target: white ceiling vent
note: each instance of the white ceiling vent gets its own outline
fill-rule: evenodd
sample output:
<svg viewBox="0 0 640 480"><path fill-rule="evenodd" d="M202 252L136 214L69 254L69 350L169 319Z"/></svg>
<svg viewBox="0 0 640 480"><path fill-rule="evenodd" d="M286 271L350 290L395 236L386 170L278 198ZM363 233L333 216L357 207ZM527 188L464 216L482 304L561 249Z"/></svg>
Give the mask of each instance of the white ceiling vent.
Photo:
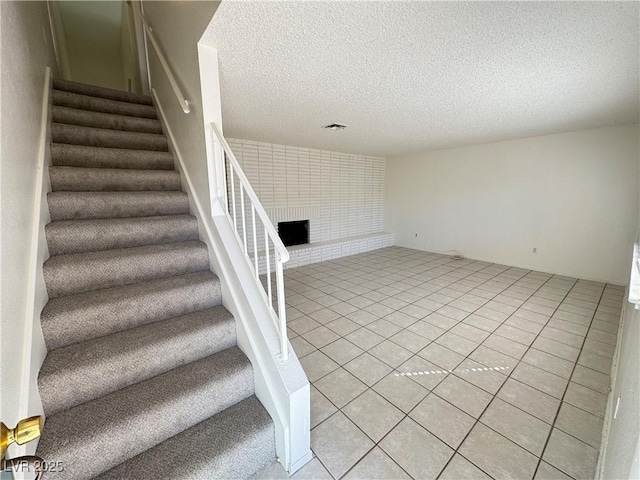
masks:
<svg viewBox="0 0 640 480"><path fill-rule="evenodd" d="M334 123L322 127L322 128L327 129L333 130L334 131L338 131L346 129L349 126L345 125L336 123Z"/></svg>

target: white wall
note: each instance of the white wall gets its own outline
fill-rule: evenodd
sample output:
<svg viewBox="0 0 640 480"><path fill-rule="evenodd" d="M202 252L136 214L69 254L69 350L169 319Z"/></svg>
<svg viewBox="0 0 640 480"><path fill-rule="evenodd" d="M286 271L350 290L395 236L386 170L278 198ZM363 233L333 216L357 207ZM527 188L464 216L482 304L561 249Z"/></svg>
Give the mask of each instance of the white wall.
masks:
<svg viewBox="0 0 640 480"><path fill-rule="evenodd" d="M29 266L32 255L32 231L37 209L34 203L40 172L38 168L40 131L45 74L45 66L55 67L55 63L46 2L2 1L0 5L1 19L1 56L2 60L1 79L1 173L0 177L1 197L1 260L0 373L0 418L9 425L14 425L28 407L20 402L23 391L23 368L28 368L30 339L25 337L26 328L34 322L39 325L39 311L32 313L33 301L28 294L30 278L34 275Z"/></svg>
<svg viewBox="0 0 640 480"><path fill-rule="evenodd" d="M635 309L628 302L623 313L622 323L619 333L618 345L612 375L612 392L605 425L606 436L601 454L601 478L605 479L640 478L640 393L639 388L640 370L640 310ZM620 402L616 418L613 418L618 397ZM628 252L629 264L632 259L632 253ZM640 232L640 218L637 225ZM640 197L637 202L640 206Z"/></svg>
<svg viewBox="0 0 640 480"><path fill-rule="evenodd" d="M467 257L583 278L624 284L628 282L629 256L635 237L639 212L639 137L637 124L523 139L445 150L420 153L387 159L385 217L385 229L396 234L397 245L437 252L456 250Z"/></svg>
<svg viewBox="0 0 640 480"><path fill-rule="evenodd" d="M122 12L122 5L120 1L59 1L57 7L59 8L62 31L56 32L57 36L64 35L64 42L66 46L70 71L70 79L79 82L111 88L126 90L126 84L123 71L123 54L121 46Z"/></svg>
<svg viewBox="0 0 640 480"><path fill-rule="evenodd" d="M153 49L149 47L149 64L151 81L165 110L168 122L172 128L178 148L181 152L197 193L201 199L209 199L209 190L205 149L205 135L203 123L202 100L197 44L220 2L180 1L163 2L159 1L142 1L144 14L148 21L186 99L190 102L191 113L184 114L172 90L164 72ZM204 208L210 213L209 203L205 202Z"/></svg>
<svg viewBox="0 0 640 480"><path fill-rule="evenodd" d="M268 214L273 222L309 219L310 223L310 243L316 243L381 232L383 227L385 162L383 158L349 154L229 138L229 144Z"/></svg>
<svg viewBox="0 0 640 480"><path fill-rule="evenodd" d="M617 369L613 373L613 389L610 401L612 405L606 422L611 422L609 434L604 447L603 471L602 479L611 479L638 478L630 475L633 469L638 470L638 451L640 416L640 393L639 389L640 369L640 311L634 309L633 305L627 304L624 314L623 324L619 334L619 350L617 360ZM616 418L613 418L618 397L620 401Z"/></svg>

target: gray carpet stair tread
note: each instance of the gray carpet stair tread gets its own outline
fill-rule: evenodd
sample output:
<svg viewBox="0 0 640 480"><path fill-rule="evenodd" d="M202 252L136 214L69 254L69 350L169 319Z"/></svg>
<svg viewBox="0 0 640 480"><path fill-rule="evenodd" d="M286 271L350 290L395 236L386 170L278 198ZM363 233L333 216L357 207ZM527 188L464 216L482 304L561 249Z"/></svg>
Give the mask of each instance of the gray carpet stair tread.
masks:
<svg viewBox="0 0 640 480"><path fill-rule="evenodd" d="M222 302L220 281L214 273L208 270L200 272L171 277L51 299L45 306L41 315L41 323L46 345L49 350L55 349L159 321L218 306Z"/></svg>
<svg viewBox="0 0 640 480"><path fill-rule="evenodd" d="M198 240L199 236L197 219L190 215L168 215L162 216L58 221L49 223L45 229L50 256L65 254L89 252L132 247L192 240Z"/></svg>
<svg viewBox="0 0 640 480"><path fill-rule="evenodd" d="M252 366L246 357L236 346L211 356L196 361L102 397L47 417L42 435L36 453L46 461L62 461L66 469L61 473L48 472L47 478L84 479L102 473L143 452L249 397L254 393Z"/></svg>
<svg viewBox="0 0 640 480"><path fill-rule="evenodd" d="M173 155L169 152L124 149L53 143L51 149L52 165L57 166L71 166L76 167L99 168L142 169L152 169L175 170Z"/></svg>
<svg viewBox="0 0 640 480"><path fill-rule="evenodd" d="M99 480L154 480L159 479L176 480L246 479L275 460L275 436L273 422L260 402L254 395L235 405L144 452L98 477Z"/></svg>
<svg viewBox="0 0 640 480"><path fill-rule="evenodd" d="M53 78L53 89L74 93L96 97L132 103L136 103L146 105L153 105L152 97L146 95L98 86L85 84L57 78Z"/></svg>
<svg viewBox="0 0 640 480"><path fill-rule="evenodd" d="M95 290L136 283L166 277L207 270L209 269L209 260L207 246L198 240L157 245L53 256L44 263L43 271L49 297L53 298Z"/></svg>
<svg viewBox="0 0 640 480"><path fill-rule="evenodd" d="M158 134L162 134L162 128L161 124L158 120L139 117L96 112L54 105L51 110L52 114L52 121L58 123L106 129Z"/></svg>
<svg viewBox="0 0 640 480"><path fill-rule="evenodd" d="M52 92L52 105L98 112L147 118L156 119L157 117L155 106L138 104L108 99L54 89Z"/></svg>
<svg viewBox="0 0 640 480"><path fill-rule="evenodd" d="M168 151L168 144L165 136L157 134L123 131L64 124L60 123L52 123L51 128L52 141L56 143L74 144L113 148L138 149L152 151Z"/></svg>
<svg viewBox="0 0 640 480"><path fill-rule="evenodd" d="M51 415L176 368L235 346L236 342L235 319L223 306L217 307L149 324L125 331L50 351L47 355L41 368L38 381L41 397L46 415Z"/></svg>
<svg viewBox="0 0 640 480"><path fill-rule="evenodd" d="M52 191L162 191L181 190L181 180L179 172L172 170L145 170L98 168L89 168L65 166L51 166L49 170Z"/></svg>
<svg viewBox="0 0 640 480"><path fill-rule="evenodd" d="M137 192L51 192L47 195L50 214L52 221L112 218L141 217L164 215L178 215L190 213L188 193L180 191L168 191L154 192L141 191Z"/></svg>

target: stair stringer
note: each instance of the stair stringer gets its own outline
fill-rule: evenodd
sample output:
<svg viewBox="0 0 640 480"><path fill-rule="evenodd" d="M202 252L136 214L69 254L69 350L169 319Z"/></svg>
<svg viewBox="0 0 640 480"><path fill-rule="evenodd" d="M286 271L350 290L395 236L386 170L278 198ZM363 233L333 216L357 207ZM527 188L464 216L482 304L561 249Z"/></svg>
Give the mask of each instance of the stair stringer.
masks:
<svg viewBox="0 0 640 480"><path fill-rule="evenodd" d="M177 161L176 165L188 193L191 213L197 218L201 240L207 245L211 270L220 278L222 291L223 305L236 317L237 345L252 363L254 375L255 394L270 415L275 425L277 459L291 475L313 458L310 448L310 385L298 358L289 343L289 360L283 363L280 358L279 336L261 292L238 244L230 224L224 215L211 216L206 214L192 181L157 93L152 88L152 94L164 132L168 139L169 150ZM222 207L214 209L212 204L212 211L221 211Z"/></svg>

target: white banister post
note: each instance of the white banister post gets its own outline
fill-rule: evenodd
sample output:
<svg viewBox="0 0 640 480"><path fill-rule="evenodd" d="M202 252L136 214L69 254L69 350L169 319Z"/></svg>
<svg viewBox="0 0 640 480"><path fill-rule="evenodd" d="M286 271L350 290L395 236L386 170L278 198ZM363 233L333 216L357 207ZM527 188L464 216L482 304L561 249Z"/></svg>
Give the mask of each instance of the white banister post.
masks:
<svg viewBox="0 0 640 480"><path fill-rule="evenodd" d="M286 306L284 292L283 264L280 255L276 253L276 276L278 303L278 316L280 323L279 327L280 333L281 350L282 360L287 362L288 358L288 347L286 319Z"/></svg>

